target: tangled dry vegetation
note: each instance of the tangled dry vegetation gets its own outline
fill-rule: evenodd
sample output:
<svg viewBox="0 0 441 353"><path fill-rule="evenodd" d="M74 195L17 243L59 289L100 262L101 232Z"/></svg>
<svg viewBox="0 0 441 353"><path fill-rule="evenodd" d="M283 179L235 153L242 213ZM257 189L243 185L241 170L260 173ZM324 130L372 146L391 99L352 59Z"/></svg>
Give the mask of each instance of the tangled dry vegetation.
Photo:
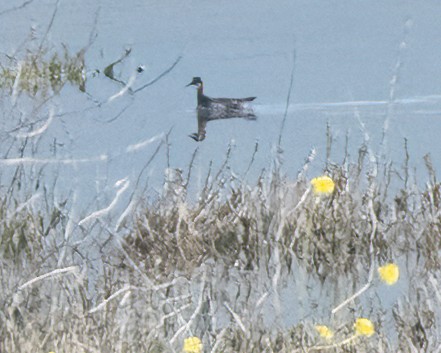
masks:
<svg viewBox="0 0 441 353"><path fill-rule="evenodd" d="M427 158L429 179L423 190L400 177L390 167L381 177L376 166L360 158L358 163L339 165L328 163L324 171L335 183L334 193L323 196L314 194L304 168L295 182L284 176L276 166L270 174L262 173L255 186L249 186L224 167L216 176L209 176L197 202L187 203L187 179L166 180L162 197L137 209L132 225L122 234L112 234L93 251L86 251L80 243L65 242L64 235L69 225L69 202L61 205L33 200L31 195L21 202L15 198L17 185L2 196L0 234L0 324L0 352L182 352L184 337L195 336L202 340L205 352L402 352L438 351L441 347L440 310L441 187ZM287 327L278 321L292 309L280 300L279 293L302 271L315 283L314 291L321 291L321 286L333 288L348 280L343 292L348 296L365 284L367 273L376 265L402 258L408 273L406 287L411 288L391 307L384 307L377 302L367 309L357 298L337 316L332 316L330 308L339 302L337 298L324 298L320 304L328 308L339 339L324 342L313 327L320 319L311 315ZM349 341L353 320L363 312L369 312L376 328L373 337L357 337ZM78 239L89 232L106 233L108 228L76 229ZM383 328L388 311L393 319L393 329ZM294 284L302 287L311 285L310 280ZM392 196L392 185L403 184Z"/></svg>
<svg viewBox="0 0 441 353"><path fill-rule="evenodd" d="M190 206L185 200L185 191L175 185L174 190L181 190L172 203L168 198L162 198L138 214L134 231L125 238L128 252L143 259L146 268L157 270L157 276L164 276L178 269L183 272L191 271L209 259L244 270L251 270L263 267L270 262L274 247L280 248L282 256L281 261L288 272L294 257L311 273L323 279L347 273L359 263L369 264L371 251L375 254L375 261L381 263L408 251L418 251L422 260L429 269L439 269L440 261L438 254L430 249L439 248L439 209L440 185L432 175L432 180L423 193L414 186L407 189L399 189L394 198L389 195L389 182L383 184L367 170L367 178L363 178L363 165L340 166L329 164L325 173L331 175L336 185L335 192L326 197L317 197L311 192L308 180L302 175L295 183L277 173L261 177L253 188L230 175L222 174L201 192L201 196L196 205ZM422 237L422 233L432 235Z"/></svg>

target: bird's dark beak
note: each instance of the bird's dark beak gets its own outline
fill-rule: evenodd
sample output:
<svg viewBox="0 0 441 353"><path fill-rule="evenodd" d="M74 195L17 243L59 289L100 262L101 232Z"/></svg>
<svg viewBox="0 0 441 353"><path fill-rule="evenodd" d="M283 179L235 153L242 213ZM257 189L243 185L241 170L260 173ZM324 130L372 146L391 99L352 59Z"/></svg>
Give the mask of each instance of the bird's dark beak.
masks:
<svg viewBox="0 0 441 353"><path fill-rule="evenodd" d="M194 81L191 82L184 87L187 87L193 85L194 85Z"/></svg>

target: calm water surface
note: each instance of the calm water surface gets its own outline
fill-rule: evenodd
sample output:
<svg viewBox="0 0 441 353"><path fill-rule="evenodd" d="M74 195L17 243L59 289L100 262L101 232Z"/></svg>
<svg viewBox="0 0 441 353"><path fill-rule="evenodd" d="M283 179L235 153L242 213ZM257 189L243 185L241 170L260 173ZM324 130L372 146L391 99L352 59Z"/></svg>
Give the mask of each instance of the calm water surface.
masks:
<svg viewBox="0 0 441 353"><path fill-rule="evenodd" d="M216 3L201 1L180 2L176 1L150 2L132 0L128 2L107 1L90 3L86 1L66 2L45 1L33 2L19 10L11 10L15 6L5 2L0 6L3 54L13 54L32 32L41 42L55 11L53 23L45 42L48 47L58 48L63 42L74 52L86 46L91 36L95 38L85 56L89 72L103 68L120 57L127 47L133 52L122 64L115 67L115 74L126 82L134 78L133 88L141 87L170 67L177 58L182 58L173 70L153 85L133 95L124 94L108 102L122 87L101 75L87 81L87 96L69 87L47 105L56 116L44 134L39 150L42 157L51 153L47 147L54 139L58 142L57 159L90 159L68 171L76 176L62 182L69 189L72 182L82 186L90 197L89 184L113 198L113 183L127 177L131 188L164 134L171 130L169 155L171 167L186 168L197 145L188 135L196 131L195 91L183 87L195 76L203 77L207 95L229 97L256 96L257 121L230 120L210 122L207 129L207 139L199 145L196 166L203 177L210 161L219 166L222 162L229 144L235 145L231 166L240 173L246 169L256 142L260 144L254 174L269 166L279 136L293 69L294 73L289 108L282 140L287 172L294 177L312 147L317 149L317 158L311 174L319 173L325 159L326 125L328 121L335 140L333 159L342 161L346 133L350 139L350 151L355 152L362 142L365 133L369 136L372 149L399 164L404 154L403 141L407 138L413 165L421 169L423 155L430 152L435 166L441 166L438 132L441 128L441 69L437 63L441 50L436 39L441 28L441 21L436 14L441 10L440 2L428 1L422 5L404 1L391 4L361 3L354 1L331 3L320 1L249 1ZM160 187L165 159L165 151L145 170L153 189ZM386 119L386 144L379 148ZM135 76L137 65L144 65L147 71ZM108 158L97 162L101 155ZM99 107L95 102L106 102Z"/></svg>

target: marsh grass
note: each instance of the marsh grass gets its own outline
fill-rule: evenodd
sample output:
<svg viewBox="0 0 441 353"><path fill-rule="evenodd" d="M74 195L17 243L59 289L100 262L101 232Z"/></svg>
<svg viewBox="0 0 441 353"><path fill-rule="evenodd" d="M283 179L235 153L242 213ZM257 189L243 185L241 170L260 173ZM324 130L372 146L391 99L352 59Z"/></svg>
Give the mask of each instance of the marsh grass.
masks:
<svg viewBox="0 0 441 353"><path fill-rule="evenodd" d="M30 198L18 201L17 187L8 188L0 208L0 274L0 351L5 352L181 352L184 337L197 336L203 341L206 352L404 352L435 351L441 348L440 319L441 287L439 283L440 270L441 188L427 156L429 180L423 189L416 185L400 186L404 179L389 164L381 174L377 167L363 158L364 150L360 148L360 158L354 163L327 163L323 172L334 180L336 187L331 196L312 194L307 165L294 181L284 176L277 162L271 172L263 172L254 185L250 185L236 176L225 164L215 176L209 176L197 202L187 202L187 187L191 174L185 180L180 171L174 171L180 178L165 181L163 196L138 207L123 235L112 233L94 254L65 240L69 215L68 202L60 205L45 199L43 208L30 206ZM297 325L285 326L281 317L289 314L278 294L301 269L311 279L295 286L309 286L315 281L314 291L322 291L324 286L332 288L348 280L344 293L348 296L365 284L368 272L378 265L399 258L407 258L409 289L392 308L377 303L365 309L357 298L335 316L331 316L331 309L340 299L330 297L318 304L329 308L329 317L338 330L334 341L324 343L313 327L322 318L310 316L296 318ZM374 336L347 340L353 335L352 322L362 311L371 313L377 328ZM393 319L395 331L381 329L388 311ZM88 230L77 228L75 232L95 234L110 231L105 227ZM392 195L391 184L398 186ZM96 273L92 284L90 273Z"/></svg>
<svg viewBox="0 0 441 353"><path fill-rule="evenodd" d="M262 177L253 188L232 176L223 174L210 185L210 189L202 192L203 197L193 207L182 201L166 207L161 206L168 200L160 200L139 214L134 232L126 237L127 248L143 257L152 250L156 256L149 260L165 266L160 268L160 273L165 274L168 266L172 264L171 273L177 268L191 270L210 258L244 269L253 269L270 263L273 248L278 247L283 255L283 264L290 264L295 256L312 273L323 279L350 271L359 262L368 263L371 244L379 262L391 257L391 240L397 236L397 223L384 223L392 209L381 200L381 186L373 182L363 187L361 183L361 169L349 166L348 170L336 165L329 165L328 172L338 185L336 190L331 196L323 197L311 195L309 181L303 178L294 182L275 174L267 178ZM151 269L155 267L153 262L146 262L146 266ZM373 222L376 228L373 233Z"/></svg>

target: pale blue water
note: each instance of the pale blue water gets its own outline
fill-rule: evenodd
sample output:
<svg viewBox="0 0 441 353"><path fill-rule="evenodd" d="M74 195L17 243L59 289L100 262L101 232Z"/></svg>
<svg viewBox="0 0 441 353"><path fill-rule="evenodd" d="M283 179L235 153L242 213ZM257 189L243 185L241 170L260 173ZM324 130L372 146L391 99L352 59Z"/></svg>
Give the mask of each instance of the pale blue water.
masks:
<svg viewBox="0 0 441 353"><path fill-rule="evenodd" d="M441 28L441 20L438 16L441 4L433 0L420 4L402 1L391 4L378 3L306 1L250 1L213 3L204 1L147 3L143 1L115 2L60 1L45 43L51 48L58 48L62 42L74 52L87 45L92 32L97 36L85 55L89 71L103 68L121 56L126 48L132 48L132 54L114 70L124 81L134 78L133 88L140 87L167 69L179 56L183 57L170 73L153 85L133 95L125 94L98 108L88 97L74 89L66 89L48 105L56 114L68 114L55 119L44 134L45 141L40 148L41 153L52 139L64 144L57 149L57 158L84 159L106 155L111 161L80 164L89 170L78 169L79 184L90 182L89 171L94 169L94 178L105 180L107 188L121 178L129 177L132 184L158 143L154 143L137 153L126 153L127 147L159 136L170 131L170 166L186 169L195 148L200 147L196 165L202 176L210 160L219 167L230 142L235 144L232 165L239 173L248 165L256 140L260 145L254 172L269 166L279 134L288 92L295 50L294 77L289 112L283 134L283 144L287 172L294 177L312 147L316 147L318 154L311 173L319 173L325 159L325 130L328 121L335 137L334 158L337 162L342 159L345 136L349 131L351 151L355 152L364 137L359 122L364 122L374 153L383 153L398 163L404 154L402 141L407 138L413 165L422 168L422 155L430 152L435 166L441 166L438 137L441 126L441 78L438 60L441 48L436 39ZM259 117L256 122L233 120L211 122L207 129L207 139L198 145L186 135L196 131L195 91L183 88L194 76L202 76L207 95L238 97L254 95L258 97L254 105ZM43 37L55 7L56 1L42 1L2 15L1 28L4 38L0 51L11 55L32 31L39 40ZM103 103L122 88L101 75L87 81L87 91L95 99ZM152 187L159 188L165 152L147 170ZM385 151L378 151L386 116L388 120ZM135 76L135 69L142 63L147 71ZM14 6L6 2L0 5L0 13Z"/></svg>

